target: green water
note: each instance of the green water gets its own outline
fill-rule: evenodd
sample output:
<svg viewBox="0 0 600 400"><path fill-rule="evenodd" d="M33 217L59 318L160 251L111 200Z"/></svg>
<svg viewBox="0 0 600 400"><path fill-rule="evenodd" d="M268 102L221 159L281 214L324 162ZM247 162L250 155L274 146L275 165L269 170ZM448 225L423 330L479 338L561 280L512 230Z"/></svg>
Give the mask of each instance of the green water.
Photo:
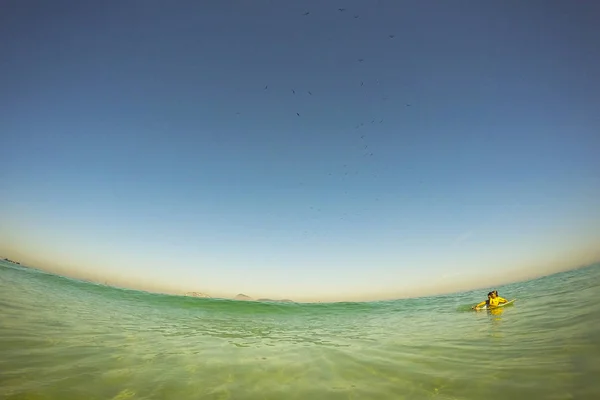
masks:
<svg viewBox="0 0 600 400"><path fill-rule="evenodd" d="M152 294L85 283L1 262L0 267L0 399L396 399L600 399L600 265L497 288L504 298L519 298L515 305L493 313L466 311L469 305L484 299L487 290L426 298L372 303L282 304L212 300Z"/></svg>

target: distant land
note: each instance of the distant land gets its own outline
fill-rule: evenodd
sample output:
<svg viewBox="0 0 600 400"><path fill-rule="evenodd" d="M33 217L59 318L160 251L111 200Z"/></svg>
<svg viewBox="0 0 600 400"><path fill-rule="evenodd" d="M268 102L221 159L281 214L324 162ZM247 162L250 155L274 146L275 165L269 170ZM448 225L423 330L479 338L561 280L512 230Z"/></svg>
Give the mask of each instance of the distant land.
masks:
<svg viewBox="0 0 600 400"><path fill-rule="evenodd" d="M261 298L256 301L265 302L287 302L292 303L295 301L288 299L280 299L278 300L265 298Z"/></svg>
<svg viewBox="0 0 600 400"><path fill-rule="evenodd" d="M188 292L184 294L186 296L202 298L210 298L212 297L204 293L198 292Z"/></svg>
<svg viewBox="0 0 600 400"><path fill-rule="evenodd" d="M241 293L237 295L233 298L236 300L245 301L273 302L279 302L292 303L295 301L288 299L280 299L280 300L265 298L254 299L251 297ZM205 293L199 292L195 292L186 292L182 295L189 297L204 298L210 299L213 297ZM21 265L20 262L15 261L7 258L2 258L3 261L17 265ZM104 285L108 285L108 281L104 281ZM93 282L90 280L82 280L88 282Z"/></svg>
<svg viewBox="0 0 600 400"><path fill-rule="evenodd" d="M256 299L256 300L244 294L239 294L233 299L243 301L249 301L270 302L281 302L292 303L295 301L288 299L281 299L277 300L277 299L262 298Z"/></svg>
<svg viewBox="0 0 600 400"><path fill-rule="evenodd" d="M249 296L240 293L234 297L234 300L243 301L271 302L294 303L294 301L290 299L277 299L263 298L255 299ZM187 292L183 294L184 296L202 298L208 298L210 299L214 297L207 294L200 292Z"/></svg>

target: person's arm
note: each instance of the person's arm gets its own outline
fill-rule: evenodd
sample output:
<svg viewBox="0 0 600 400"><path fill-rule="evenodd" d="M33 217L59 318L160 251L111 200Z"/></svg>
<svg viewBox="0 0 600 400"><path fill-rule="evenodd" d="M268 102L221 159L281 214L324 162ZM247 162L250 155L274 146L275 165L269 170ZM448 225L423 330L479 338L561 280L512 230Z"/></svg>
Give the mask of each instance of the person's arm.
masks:
<svg viewBox="0 0 600 400"><path fill-rule="evenodd" d="M487 303L487 299L486 301L484 301L474 306L473 305L473 309L476 309L482 306Z"/></svg>
<svg viewBox="0 0 600 400"><path fill-rule="evenodd" d="M506 298L498 297L499 301L499 303L506 303L509 301L505 299Z"/></svg>

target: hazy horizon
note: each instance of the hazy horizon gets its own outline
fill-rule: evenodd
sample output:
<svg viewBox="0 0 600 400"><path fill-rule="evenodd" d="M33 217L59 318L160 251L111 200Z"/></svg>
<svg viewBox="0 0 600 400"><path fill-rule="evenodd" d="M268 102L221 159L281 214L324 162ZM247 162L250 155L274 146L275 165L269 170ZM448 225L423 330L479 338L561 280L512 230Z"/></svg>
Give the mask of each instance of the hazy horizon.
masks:
<svg viewBox="0 0 600 400"><path fill-rule="evenodd" d="M469 280L453 286L431 286L421 287L414 290L407 290L394 293L383 293L361 294L357 296L347 295L312 296L300 295L296 297L287 296L268 296L252 293L246 293L233 291L214 293L210 289L202 290L190 289L192 285L178 287L170 287L159 284L143 284L144 280L138 281L124 281L117 278L98 275L81 273L75 269L52 267L52 263L44 265L39 265L23 261L32 259L19 253L5 251L0 257L19 262L24 266L39 269L46 272L58 274L66 277L99 283L122 288L177 295L183 295L190 292L199 292L214 298L233 299L240 294L246 295L253 300L269 298L275 300L288 299L297 302L310 302L369 301L388 300L458 293L471 290L481 289L483 297L485 288L495 288L507 284L525 281L570 270L596 265L600 262L600 255L581 258L579 263L571 264L557 263L550 268L526 270L516 277L511 274L509 278L500 274L496 277L491 276L487 281L474 284ZM14 254L12 258L4 254Z"/></svg>
<svg viewBox="0 0 600 400"><path fill-rule="evenodd" d="M266 1L221 3L73 2L5 2L0 19L0 74L5 78L0 95L0 253L48 271L145 290L175 292L198 291L215 297L248 296L298 300L375 299L483 287L568 269L600 260L600 47L600 4L556 2L456 3L345 1L342 6L315 1L276 3Z"/></svg>

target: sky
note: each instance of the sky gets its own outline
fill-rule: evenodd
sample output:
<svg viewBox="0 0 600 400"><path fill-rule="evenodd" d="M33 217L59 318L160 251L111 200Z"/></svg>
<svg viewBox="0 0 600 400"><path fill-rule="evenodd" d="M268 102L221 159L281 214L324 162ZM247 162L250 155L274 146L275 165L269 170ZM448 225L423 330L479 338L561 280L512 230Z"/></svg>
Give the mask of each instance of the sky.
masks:
<svg viewBox="0 0 600 400"><path fill-rule="evenodd" d="M600 16L600 3L556 1L454 2L414 1L62 1L3 1L0 16L0 254L51 271L128 287L169 292L200 291L219 298L243 293L253 297L289 298L299 301L384 299L490 286L570 268L600 260Z"/></svg>

